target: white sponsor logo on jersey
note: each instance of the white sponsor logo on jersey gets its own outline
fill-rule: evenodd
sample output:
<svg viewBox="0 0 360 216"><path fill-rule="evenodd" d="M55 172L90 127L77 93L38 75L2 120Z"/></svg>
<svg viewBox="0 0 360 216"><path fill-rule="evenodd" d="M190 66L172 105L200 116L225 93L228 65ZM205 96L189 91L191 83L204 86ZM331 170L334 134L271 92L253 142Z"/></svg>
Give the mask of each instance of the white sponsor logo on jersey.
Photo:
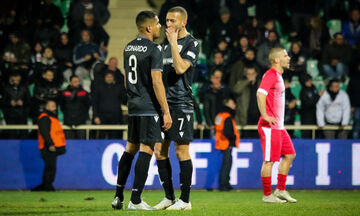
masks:
<svg viewBox="0 0 360 216"><path fill-rule="evenodd" d="M184 133L184 132L180 131L182 132L179 132L179 134L182 138Z"/></svg>
<svg viewBox="0 0 360 216"><path fill-rule="evenodd" d="M195 53L191 52L193 51L188 51L187 54L189 56L193 58L194 60L196 57Z"/></svg>

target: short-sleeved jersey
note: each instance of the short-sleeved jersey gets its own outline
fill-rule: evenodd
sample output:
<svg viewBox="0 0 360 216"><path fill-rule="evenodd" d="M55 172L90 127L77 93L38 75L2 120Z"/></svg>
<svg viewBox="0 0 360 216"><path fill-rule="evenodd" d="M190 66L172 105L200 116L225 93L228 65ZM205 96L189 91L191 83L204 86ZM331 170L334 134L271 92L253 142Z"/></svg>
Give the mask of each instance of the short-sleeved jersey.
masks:
<svg viewBox="0 0 360 216"><path fill-rule="evenodd" d="M177 110L181 110L184 112L193 112L193 106L192 83L195 68L199 53L199 42L191 35L189 34L183 38L178 39L178 49L181 57L191 65L185 73L181 75L177 75L174 67L173 62L171 51L171 47L166 39L163 44L164 56L163 62L164 64L164 80L166 91L167 99L170 109Z"/></svg>
<svg viewBox="0 0 360 216"><path fill-rule="evenodd" d="M266 109L267 115L275 117L278 122L270 128L277 129L284 129L284 124L285 102L285 88L283 79L281 74L276 71L275 69L271 68L264 75L257 91L263 93L267 96L266 99ZM261 126L270 127L269 123L267 122L260 115L259 124Z"/></svg>
<svg viewBox="0 0 360 216"><path fill-rule="evenodd" d="M124 50L124 65L126 77L126 86L128 98L128 108L130 116L147 116L158 115L160 112L160 106L156 98L153 88L151 75L152 71L163 71L162 54L162 47L154 43L147 38L139 35L139 37L127 44Z"/></svg>

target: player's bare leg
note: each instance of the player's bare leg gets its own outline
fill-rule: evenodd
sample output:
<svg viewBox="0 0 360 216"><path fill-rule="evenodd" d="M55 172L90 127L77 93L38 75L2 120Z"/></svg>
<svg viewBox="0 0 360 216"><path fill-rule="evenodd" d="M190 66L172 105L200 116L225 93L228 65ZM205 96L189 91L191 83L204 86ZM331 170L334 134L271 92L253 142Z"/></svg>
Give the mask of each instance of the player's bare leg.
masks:
<svg viewBox="0 0 360 216"><path fill-rule="evenodd" d="M118 164L118 174L116 192L114 199L112 203L112 207L116 210L118 209L122 209L123 207L124 196L123 193L127 179L129 175L133 159L136 153L138 152L139 148L139 144L137 143L132 143L128 141L126 145L126 148Z"/></svg>
<svg viewBox="0 0 360 216"><path fill-rule="evenodd" d="M191 210L191 203L189 199L191 186L192 174L193 168L191 159L189 151L189 143L179 143L175 142L175 152L180 164L180 182L181 194L179 200L173 205L166 209L169 210Z"/></svg>
<svg viewBox="0 0 360 216"><path fill-rule="evenodd" d="M165 209L174 204L175 202L175 197L173 185L172 180L172 170L169 157L169 149L171 141L172 140L166 140L162 143L156 143L155 148L155 154L157 161L158 170L160 179L165 192L165 197L160 203L155 206L154 207L154 208L159 209Z"/></svg>
<svg viewBox="0 0 360 216"><path fill-rule="evenodd" d="M271 180L272 168L274 164L274 162L272 162L264 161L262 166L261 173L261 178L263 185L264 195L262 199L264 203L282 203L287 202L278 198L272 194L272 189Z"/></svg>
<svg viewBox="0 0 360 216"><path fill-rule="evenodd" d="M140 145L140 149L139 156L136 163L135 168L135 174L132 192L131 197L131 201L129 202L128 209L131 210L154 210L154 208L150 206L145 202L141 200L141 194L143 190L148 174L149 166L150 162L154 149L154 143L149 144L145 144L141 143Z"/></svg>
<svg viewBox="0 0 360 216"><path fill-rule="evenodd" d="M297 201L297 200L291 197L289 193L285 190L286 188L286 181L289 170L292 163L296 156L296 154L286 154L288 155L284 155L283 158L280 163L279 166L278 182L277 187L274 193L274 195L281 199L286 200L289 202L294 203L298 202Z"/></svg>

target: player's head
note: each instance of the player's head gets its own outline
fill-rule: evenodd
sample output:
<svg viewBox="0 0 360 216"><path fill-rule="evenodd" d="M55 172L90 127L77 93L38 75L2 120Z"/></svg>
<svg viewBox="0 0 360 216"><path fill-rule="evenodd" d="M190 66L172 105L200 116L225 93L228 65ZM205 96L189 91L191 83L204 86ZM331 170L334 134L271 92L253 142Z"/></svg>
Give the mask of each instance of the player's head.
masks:
<svg viewBox="0 0 360 216"><path fill-rule="evenodd" d="M176 29L180 31L180 30L184 29L187 23L187 20L188 16L187 12L183 7L177 6L172 8L167 12L166 19L166 26L167 28L171 27Z"/></svg>
<svg viewBox="0 0 360 216"><path fill-rule="evenodd" d="M143 11L139 13L136 18L136 24L139 32L145 34L149 34L153 36L153 38L158 38L160 35L160 30L161 26L159 22L159 20L157 16L154 12L150 11Z"/></svg>
<svg viewBox="0 0 360 216"><path fill-rule="evenodd" d="M290 67L290 58L288 55L288 54L285 49L281 48L272 48L269 54L269 60L272 66L279 66L284 69L289 69Z"/></svg>

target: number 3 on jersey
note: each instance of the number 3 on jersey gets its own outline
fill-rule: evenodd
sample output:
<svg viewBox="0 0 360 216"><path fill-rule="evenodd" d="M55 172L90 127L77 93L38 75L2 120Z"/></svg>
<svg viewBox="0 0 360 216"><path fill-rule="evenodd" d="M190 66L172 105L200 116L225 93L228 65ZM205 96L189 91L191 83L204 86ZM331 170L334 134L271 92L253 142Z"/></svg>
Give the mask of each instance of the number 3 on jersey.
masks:
<svg viewBox="0 0 360 216"><path fill-rule="evenodd" d="M136 84L137 82L137 59L135 55L130 55L129 60L129 66L131 70L129 73L128 77L128 81L132 84Z"/></svg>

